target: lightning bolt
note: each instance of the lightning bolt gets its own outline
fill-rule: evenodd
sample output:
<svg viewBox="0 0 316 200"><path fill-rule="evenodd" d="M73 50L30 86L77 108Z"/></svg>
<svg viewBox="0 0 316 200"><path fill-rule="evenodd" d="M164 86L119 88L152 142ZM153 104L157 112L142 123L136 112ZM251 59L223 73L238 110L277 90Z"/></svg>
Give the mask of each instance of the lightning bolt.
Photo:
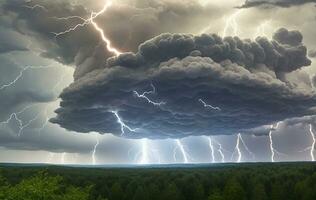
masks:
<svg viewBox="0 0 316 200"><path fill-rule="evenodd" d="M82 20L82 23L77 24L74 26L64 31L57 33L52 33L55 35L55 39L56 38L60 36L71 32L76 30L78 28L83 27L89 24L92 24L94 28L100 35L102 40L105 44L108 51L112 53L116 56L117 56L123 53L118 50L111 45L111 42L106 36L103 29L93 20L97 18L97 17L106 12L107 9L112 5L112 1L106 1L106 2L103 8L98 12L92 12L89 19L85 19L79 16L72 16L60 18L55 18L58 19L63 20L67 20L75 18Z"/></svg>
<svg viewBox="0 0 316 200"><path fill-rule="evenodd" d="M149 163L148 152L148 140L146 138L142 138L144 139L141 139L141 144L142 148L141 153L141 158L139 162L139 164L147 164Z"/></svg>
<svg viewBox="0 0 316 200"><path fill-rule="evenodd" d="M160 106L166 104L166 103L162 101L163 102L155 102L149 99L146 95L153 94L157 93L156 92L156 89L153 84L151 84L152 90L143 92L144 93L140 94L135 90L133 91L136 96L136 97L145 99L148 103L153 104L155 106Z"/></svg>
<svg viewBox="0 0 316 200"><path fill-rule="evenodd" d="M35 121L39 118L40 114L40 112L38 113L31 119L25 124L21 126L21 123L19 128L18 137L20 137L23 133L24 129L28 127Z"/></svg>
<svg viewBox="0 0 316 200"><path fill-rule="evenodd" d="M237 139L235 149L232 155L231 159L231 161L236 152L237 154L237 160L236 162L240 163L242 158L242 154L240 144L242 144L245 150L251 155L252 155L253 159L255 157L254 153L250 151L248 147L244 141L240 133L237 134Z"/></svg>
<svg viewBox="0 0 316 200"><path fill-rule="evenodd" d="M117 122L120 124L121 128L121 135L122 137L125 133L125 129L129 130L130 132L134 132L138 129L133 129L125 124L120 117L118 113L118 111L109 111L114 114L114 115L117 119Z"/></svg>
<svg viewBox="0 0 316 200"><path fill-rule="evenodd" d="M215 107L206 103L204 103L206 102L201 99L197 100L202 103L205 108L211 108L211 109L220 111L222 110L218 107Z"/></svg>
<svg viewBox="0 0 316 200"><path fill-rule="evenodd" d="M255 154L251 151L249 149L242 137L240 133L239 132L238 136L240 139L241 143L242 143L244 148L249 154L250 155L254 158L255 158Z"/></svg>
<svg viewBox="0 0 316 200"><path fill-rule="evenodd" d="M235 149L235 150L232 155L233 156L236 151L237 153L238 158L237 156L237 162L240 163L241 162L242 154L240 148L239 144L240 146L240 133L238 133L237 138Z"/></svg>
<svg viewBox="0 0 316 200"><path fill-rule="evenodd" d="M183 160L184 163L188 163L188 158L187 153L184 148L183 144L181 143L180 139L176 139L176 142L177 146L182 154ZM176 158L176 154L174 150L174 158Z"/></svg>
<svg viewBox="0 0 316 200"><path fill-rule="evenodd" d="M37 8L39 8L47 12L48 12L48 9L45 7L39 4L37 4L32 6L24 5L23 7L33 10Z"/></svg>
<svg viewBox="0 0 316 200"><path fill-rule="evenodd" d="M315 161L314 153L315 149L315 145L316 141L315 134L314 135L312 124L309 124L309 132L311 136L312 140L312 142L311 146L308 147L301 151L298 152L304 152L308 150L310 151L310 153L311 161Z"/></svg>
<svg viewBox="0 0 316 200"><path fill-rule="evenodd" d="M232 32L232 36L234 36L238 35L238 24L236 20L236 19L240 13L241 11L242 10L238 10L225 20L225 24L222 36L225 37L228 35L228 31L231 30Z"/></svg>
<svg viewBox="0 0 316 200"><path fill-rule="evenodd" d="M315 134L313 132L313 128L311 123L309 126L309 131L311 135L313 142L312 143L310 153L312 162L313 161L315 161L314 155L315 143L316 143Z"/></svg>
<svg viewBox="0 0 316 200"><path fill-rule="evenodd" d="M96 151L99 144L99 139L97 134L96 137L96 142L93 149L92 155L92 159L93 165L96 165Z"/></svg>
<svg viewBox="0 0 316 200"><path fill-rule="evenodd" d="M39 115L38 113L34 118L33 118L30 120L25 124L24 124L23 120L19 118L19 115L23 114L25 111L34 106L35 105L30 105L23 108L23 109L18 112L16 112L12 113L8 119L4 121L0 122L1 125L5 125L10 123L10 121L14 119L18 122L19 126L19 130L17 134L19 137L23 133L24 129L31 125L32 123L33 122L38 119Z"/></svg>
<svg viewBox="0 0 316 200"><path fill-rule="evenodd" d="M256 32L254 36L256 38L258 36L263 36L267 37L266 30L267 27L271 25L269 25L271 22L271 20L267 20L265 21L259 25L256 29Z"/></svg>
<svg viewBox="0 0 316 200"><path fill-rule="evenodd" d="M208 137L209 146L211 153L211 158L213 164L215 162L214 147L212 141L212 137Z"/></svg>
<svg viewBox="0 0 316 200"><path fill-rule="evenodd" d="M12 86L18 82L23 76L25 72L25 71L29 70L42 69L53 68L57 66L52 66L53 63L50 64L45 66L27 66L23 68L22 69L15 79L14 79L8 83L1 86L0 87L0 91Z"/></svg>
<svg viewBox="0 0 316 200"><path fill-rule="evenodd" d="M65 164L66 151L65 153L64 151L61 155L61 164Z"/></svg>
<svg viewBox="0 0 316 200"><path fill-rule="evenodd" d="M227 150L222 147L221 143L216 140L213 138L212 139L212 143L213 143L215 143L218 147L217 150L218 152L221 157L221 161L222 163L225 162L225 156L224 151L229 153L233 153L232 152ZM213 144L213 148L214 146L214 144Z"/></svg>
<svg viewBox="0 0 316 200"><path fill-rule="evenodd" d="M275 131L278 127L280 123L279 121L274 128L273 124L272 126L271 124L269 134L269 139L271 155L271 162L275 162L275 154L281 155L285 155L286 157L286 154L280 152L275 149L273 141L273 138L272 135L274 129Z"/></svg>

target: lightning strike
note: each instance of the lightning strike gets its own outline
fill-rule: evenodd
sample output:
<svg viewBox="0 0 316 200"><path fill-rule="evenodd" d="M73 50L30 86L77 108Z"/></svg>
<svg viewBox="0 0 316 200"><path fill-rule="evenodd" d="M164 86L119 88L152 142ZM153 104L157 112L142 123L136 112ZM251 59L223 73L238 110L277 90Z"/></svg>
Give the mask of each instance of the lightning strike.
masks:
<svg viewBox="0 0 316 200"><path fill-rule="evenodd" d="M312 143L310 147L306 148L306 150L310 150L311 161L315 161L314 153L315 149L315 145L316 141L315 134L314 135L312 124L309 124L309 132L311 136L312 139Z"/></svg>
<svg viewBox="0 0 316 200"><path fill-rule="evenodd" d="M271 155L271 162L275 162L275 154L282 155L288 156L287 155L276 150L274 147L273 139L272 135L273 131L277 129L280 123L279 121L274 128L273 124L272 126L271 124L269 134L269 139Z"/></svg>
<svg viewBox="0 0 316 200"><path fill-rule="evenodd" d="M254 36L254 38L258 37L259 36L263 36L267 37L266 29L271 25L269 25L271 21L272 20L266 20L257 27L256 32Z"/></svg>
<svg viewBox="0 0 316 200"><path fill-rule="evenodd" d="M235 149L235 150L232 156L233 156L236 151L237 153L238 158L237 156L237 162L240 163L241 162L242 154L240 148L239 144L240 146L240 133L238 133L237 138Z"/></svg>
<svg viewBox="0 0 316 200"><path fill-rule="evenodd" d="M133 129L128 126L123 122L118 113L118 111L109 111L114 114L117 119L117 122L120 124L121 128L121 135L122 137L125 133L125 129L129 130L131 132L135 132L136 130L137 129Z"/></svg>
<svg viewBox="0 0 316 200"><path fill-rule="evenodd" d="M25 128L29 127L32 123L38 119L40 115L40 111L39 113L36 114L38 115L36 115L25 124L19 127L18 137L20 137L23 133Z"/></svg>
<svg viewBox="0 0 316 200"><path fill-rule="evenodd" d="M48 9L45 7L41 5L37 4L33 6L24 5L23 7L33 10L37 8L41 9L47 12L48 12Z"/></svg>
<svg viewBox="0 0 316 200"><path fill-rule="evenodd" d="M222 36L225 37L228 35L228 31L231 30L232 32L233 33L229 35L236 36L238 35L238 24L236 20L236 19L240 13L242 11L240 10L239 10L237 11L230 16L230 17L225 20L225 24Z"/></svg>
<svg viewBox="0 0 316 200"><path fill-rule="evenodd" d="M218 148L217 150L221 157L221 161L222 163L225 162L225 156L223 152L224 149L223 149L221 144L217 141L213 139L212 138L212 142L215 142L217 144Z"/></svg>
<svg viewBox="0 0 316 200"><path fill-rule="evenodd" d="M145 99L148 103L153 104L155 106L160 106L166 104L166 103L162 101L160 102L155 102L149 99L146 95L150 94L154 94L156 93L156 89L153 84L151 84L152 90L143 92L144 93L140 94L135 90L133 91L136 96L136 97Z"/></svg>
<svg viewBox="0 0 316 200"><path fill-rule="evenodd" d="M96 165L96 151L100 141L99 140L98 135L96 135L96 142L93 149L92 155L92 159L93 165Z"/></svg>
<svg viewBox="0 0 316 200"><path fill-rule="evenodd" d="M16 112L12 113L8 119L4 121L0 122L1 125L5 125L10 123L10 121L14 119L18 122L18 126L19 130L17 134L19 137L23 133L24 129L28 127L28 126L32 124L32 122L33 122L38 119L39 115L38 113L34 118L33 118L30 120L25 124L24 124L23 120L19 118L19 115L23 113L30 108L34 106L35 105L30 105L23 108L23 109L18 112Z"/></svg>
<svg viewBox="0 0 316 200"><path fill-rule="evenodd" d="M25 72L25 71L29 70L42 69L52 68L56 66L52 66L53 63L50 64L46 66L27 66L23 68L22 69L19 73L15 79L8 83L1 86L0 87L0 91L5 89L6 88L10 87L17 83L23 76Z"/></svg>
<svg viewBox="0 0 316 200"><path fill-rule="evenodd" d="M61 164L65 164L66 151L65 153L64 151L61 155Z"/></svg>
<svg viewBox="0 0 316 200"><path fill-rule="evenodd" d="M212 137L208 137L209 145L209 147L211 151L211 158L213 164L215 162L214 147L212 141Z"/></svg>
<svg viewBox="0 0 316 200"><path fill-rule="evenodd" d="M188 163L188 158L187 153L184 148L183 144L181 143L180 139L176 139L176 143L178 147L182 154L183 160L184 163ZM174 153L174 157L175 159L175 155Z"/></svg>
<svg viewBox="0 0 316 200"><path fill-rule="evenodd" d="M148 141L145 137L144 139L141 139L141 144L142 148L141 153L141 160L140 158L139 164L143 164L141 165L147 164L149 163L148 148Z"/></svg>
<svg viewBox="0 0 316 200"><path fill-rule="evenodd" d="M239 136L241 143L242 143L244 148L249 154L250 155L254 158L255 158L255 154L251 151L250 150L243 139L240 133L239 132Z"/></svg>
<svg viewBox="0 0 316 200"><path fill-rule="evenodd" d="M82 20L82 23L77 24L74 26L64 31L57 33L52 32L55 36L55 38L56 38L62 35L72 32L81 27L83 27L89 24L92 24L94 28L100 35L102 40L105 44L108 51L112 53L116 56L117 56L123 53L120 51L113 47L112 48L111 42L106 36L103 29L93 20L97 18L97 17L106 12L107 9L112 5L112 1L106 1L106 2L103 8L98 12L92 12L89 18L87 19L85 19L79 16L72 16L60 18L56 18L56 19L63 20L67 20L75 18Z"/></svg>
<svg viewBox="0 0 316 200"><path fill-rule="evenodd" d="M215 107L206 103L206 102L201 99L197 100L202 103L205 108L209 108L215 110L221 111L222 110L218 107Z"/></svg>

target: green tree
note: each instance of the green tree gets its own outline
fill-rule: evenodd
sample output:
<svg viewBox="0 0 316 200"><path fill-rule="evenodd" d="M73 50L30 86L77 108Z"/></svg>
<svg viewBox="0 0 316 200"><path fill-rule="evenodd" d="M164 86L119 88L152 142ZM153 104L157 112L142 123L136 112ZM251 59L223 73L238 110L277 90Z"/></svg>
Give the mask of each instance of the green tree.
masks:
<svg viewBox="0 0 316 200"><path fill-rule="evenodd" d="M224 193L225 200L246 200L246 196L244 191L242 187L236 178L230 178L225 186Z"/></svg>
<svg viewBox="0 0 316 200"><path fill-rule="evenodd" d="M256 183L252 192L252 194L251 199L254 200L266 200L268 199L265 189L264 185L261 183Z"/></svg>
<svg viewBox="0 0 316 200"><path fill-rule="evenodd" d="M10 195L9 195L8 199L17 200L53 200L57 199L58 189L59 191L59 184L62 180L61 177L49 177L45 172L41 172L35 176L31 177L32 178L22 180L21 182L13 187L10 187L9 191Z"/></svg>
<svg viewBox="0 0 316 200"><path fill-rule="evenodd" d="M164 197L160 199L169 200L177 200L181 199L181 195L177 187L174 183L172 183L168 184L168 185L163 192L162 197Z"/></svg>
<svg viewBox="0 0 316 200"><path fill-rule="evenodd" d="M149 185L148 190L149 199L152 200L157 200L161 199L158 197L161 195L160 192L160 191L157 185L152 183L152 184Z"/></svg>
<svg viewBox="0 0 316 200"><path fill-rule="evenodd" d="M208 197L207 200L224 200L224 199L220 191L221 190L216 189L214 190L212 190L212 191Z"/></svg>
<svg viewBox="0 0 316 200"><path fill-rule="evenodd" d="M10 187L6 179L0 174L0 199L5 199L7 197L9 188Z"/></svg>
<svg viewBox="0 0 316 200"><path fill-rule="evenodd" d="M0 199L11 200L88 200L89 196L89 192L91 187L83 188L85 189L68 186L65 190L62 186L62 178L58 176L53 177L44 172L41 172L36 175L30 178L22 180L21 182L13 186L8 186L5 194L5 198L0 198Z"/></svg>
<svg viewBox="0 0 316 200"><path fill-rule="evenodd" d="M146 191L145 191L143 186L138 186L138 187L133 198L133 200L146 200L148 199L148 195Z"/></svg>
<svg viewBox="0 0 316 200"><path fill-rule="evenodd" d="M118 182L117 182L113 184L110 191L110 200L123 200L124 194L123 196L123 191L120 183Z"/></svg>
<svg viewBox="0 0 316 200"><path fill-rule="evenodd" d="M69 186L66 191L66 193L62 196L61 196L60 200L88 200L89 196L89 192L91 188L92 187L88 187L81 189L83 188L72 187L74 186Z"/></svg>

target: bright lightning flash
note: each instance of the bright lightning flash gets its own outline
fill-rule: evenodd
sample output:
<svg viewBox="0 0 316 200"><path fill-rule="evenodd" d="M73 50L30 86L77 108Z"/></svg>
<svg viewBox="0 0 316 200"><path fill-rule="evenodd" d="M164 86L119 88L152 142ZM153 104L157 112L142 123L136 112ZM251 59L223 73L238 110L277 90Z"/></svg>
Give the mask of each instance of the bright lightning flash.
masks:
<svg viewBox="0 0 316 200"><path fill-rule="evenodd" d="M122 137L125 133L125 129L130 130L128 131L135 132L136 130L137 129L133 129L128 126L123 122L118 113L118 111L109 111L114 114L117 119L117 122L120 124L121 128L121 135Z"/></svg>
<svg viewBox="0 0 316 200"><path fill-rule="evenodd" d="M275 162L275 154L284 155L286 156L287 155L276 150L274 146L273 139L272 135L273 131L277 129L280 123L279 121L274 128L273 124L272 126L271 124L269 135L269 139L271 155L271 162Z"/></svg>
<svg viewBox="0 0 316 200"><path fill-rule="evenodd" d="M92 154L92 159L93 165L96 165L96 151L99 144L100 143L98 135L96 135L96 142L93 149Z"/></svg>
<svg viewBox="0 0 316 200"><path fill-rule="evenodd" d="M238 24L236 20L236 19L240 13L241 11L242 10L238 10L225 20L225 24L223 32L223 35L221 36L225 37L227 36L229 31L231 30L232 34L232 36L237 36L238 34Z"/></svg>
<svg viewBox="0 0 316 200"><path fill-rule="evenodd" d="M315 161L314 153L315 149L315 145L316 141L315 135L313 131L313 127L312 124L309 124L309 132L311 136L312 140L312 142L311 146L310 146L306 148L302 151L299 152L304 152L308 150L310 151L310 153L311 161Z"/></svg>
<svg viewBox="0 0 316 200"><path fill-rule="evenodd" d="M166 104L166 103L162 101L163 102L155 102L149 99L146 95L152 94L156 93L156 89L153 84L151 84L152 90L143 92L144 93L140 94L136 91L135 90L133 91L135 95L139 98L142 98L146 100L147 101L149 102L147 103L153 104L155 106L160 106Z"/></svg>
<svg viewBox="0 0 316 200"><path fill-rule="evenodd" d="M148 140L146 138L142 138L144 139L141 139L141 144L142 148L141 153L141 158L139 162L139 164L143 164L141 165L148 164L149 162L148 147Z"/></svg>
<svg viewBox="0 0 316 200"><path fill-rule="evenodd" d="M197 100L202 103L205 108L209 108L215 110L221 111L222 110L218 107L215 107L206 103L206 102L201 99Z"/></svg>
<svg viewBox="0 0 316 200"><path fill-rule="evenodd" d="M212 140L212 137L208 137L209 145L209 147L211 151L211 155L212 163L216 162L215 161L214 148Z"/></svg>
<svg viewBox="0 0 316 200"><path fill-rule="evenodd" d="M177 146L181 152L182 153L183 161L184 163L188 163L188 157L187 153L184 148L183 144L181 143L180 139L176 139L176 142ZM174 153L174 158L176 157L175 154L175 150Z"/></svg>
<svg viewBox="0 0 316 200"><path fill-rule="evenodd" d="M54 34L56 38L60 36L76 30L78 28L83 27L89 24L92 24L94 28L100 35L102 40L105 44L108 51L112 53L116 56L117 56L123 53L120 51L113 47L112 47L110 39L107 38L105 34L103 29L94 21L96 18L102 14L104 14L108 8L112 5L112 1L106 1L106 2L103 8L98 12L92 12L89 19L85 19L79 16L72 16L60 18L55 18L61 20L66 20L76 18L81 19L83 22L72 27L62 32L56 33L52 33Z"/></svg>

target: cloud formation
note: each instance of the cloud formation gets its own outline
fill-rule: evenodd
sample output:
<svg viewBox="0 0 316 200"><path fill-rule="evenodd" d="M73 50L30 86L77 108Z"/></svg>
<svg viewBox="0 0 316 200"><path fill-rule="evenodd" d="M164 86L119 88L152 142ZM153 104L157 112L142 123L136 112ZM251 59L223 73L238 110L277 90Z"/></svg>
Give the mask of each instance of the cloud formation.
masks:
<svg viewBox="0 0 316 200"><path fill-rule="evenodd" d="M86 19L90 17L91 11L83 4L74 5L67 1L35 1L7 0L2 7L4 15L11 24L12 28L22 34L25 34L35 38L40 45L43 51L42 56L54 59L64 64L76 66L77 69L74 75L76 79L85 74L97 68L101 68L106 59L114 54L107 51L104 44L101 40L99 34L90 23L79 27L77 31L66 31L76 26L79 23L83 23L82 18ZM208 23L209 18L217 19L218 15L223 9L215 6L202 6L198 2L186 1L160 1L156 0L148 1L141 1L135 0L129 4L116 2L102 14L95 19L99 26L103 28L107 36L111 39L113 46L122 51L137 51L139 44L155 36L165 32L176 32L187 33L194 27L201 29L202 25ZM65 32L65 34L61 34L55 37L55 33ZM100 7L93 8L97 12ZM32 9L35 5L41 5L36 7ZM179 26L174 26L174 24L179 24Z"/></svg>
<svg viewBox="0 0 316 200"><path fill-rule="evenodd" d="M238 7L239 8L247 8L263 6L267 7L268 6L288 7L301 5L309 3L316 3L316 0L246 0L244 4Z"/></svg>
<svg viewBox="0 0 316 200"><path fill-rule="evenodd" d="M314 114L315 96L311 90L302 90L298 85L288 82L283 75L309 65L311 61L306 57L307 52L306 48L302 43L302 37L299 32L280 29L274 35L274 40L270 41L262 37L258 37L256 41L242 40L237 37L230 37L222 38L214 34L204 34L197 36L186 34L162 34L147 41L140 45L137 53L124 53L117 57L108 58L105 66L101 69L96 69L74 81L61 95L62 100L60 108L56 110L57 116L50 121L56 123L67 129L80 132L89 132L112 133L119 136L134 138L146 137L151 138L183 137L191 135L201 135L234 134L238 132L244 132L285 119ZM211 109L212 105L221 109ZM200 98L209 106L201 103ZM135 93L144 95L140 97Z"/></svg>

